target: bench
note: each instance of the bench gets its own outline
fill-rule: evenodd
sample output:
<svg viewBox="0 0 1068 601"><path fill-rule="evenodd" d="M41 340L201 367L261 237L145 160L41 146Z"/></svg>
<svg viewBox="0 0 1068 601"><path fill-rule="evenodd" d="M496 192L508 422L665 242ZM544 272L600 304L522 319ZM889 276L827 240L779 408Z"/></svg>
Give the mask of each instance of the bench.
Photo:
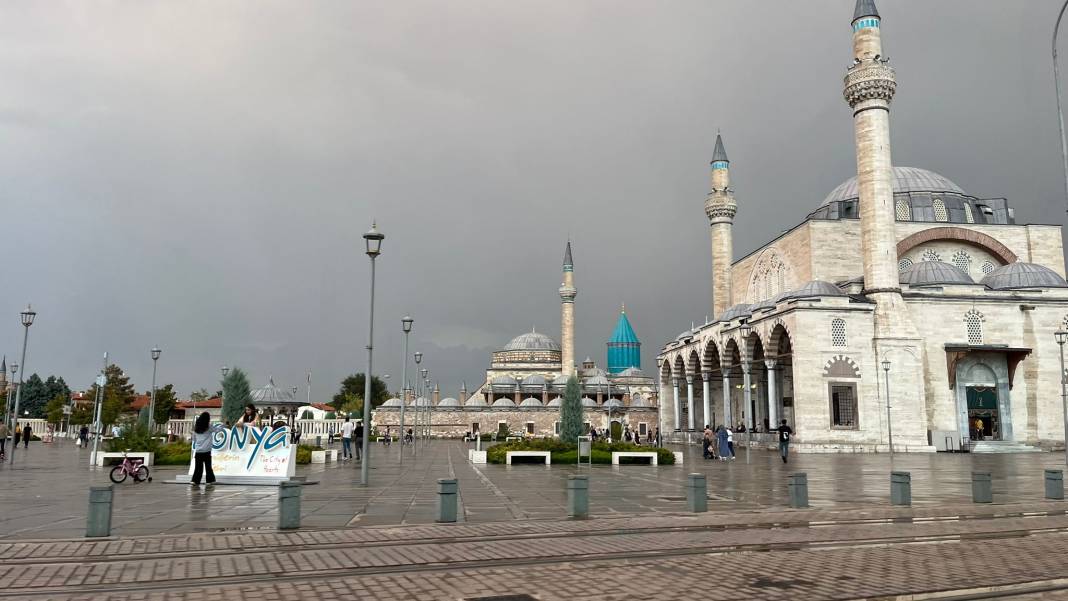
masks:
<svg viewBox="0 0 1068 601"><path fill-rule="evenodd" d="M487 464L487 451L481 451L470 449L469 452L469 461L474 464Z"/></svg>
<svg viewBox="0 0 1068 601"><path fill-rule="evenodd" d="M329 461L337 462L338 451L333 449L327 449L329 450L317 451L311 451L311 463L316 464L325 463Z"/></svg>
<svg viewBox="0 0 1068 601"><path fill-rule="evenodd" d="M123 453L111 452L97 452L97 466L101 466L109 465L113 463L122 463ZM153 466L154 453L150 452L130 452L126 455L133 459L141 459L144 466ZM117 461L108 461L113 459L117 459Z"/></svg>
<svg viewBox="0 0 1068 601"><path fill-rule="evenodd" d="M507 436L505 440L506 443L516 441L522 441L523 439L522 437L512 436Z"/></svg>
<svg viewBox="0 0 1068 601"><path fill-rule="evenodd" d="M506 454L506 464L511 466L513 457L543 457L545 465L551 465L551 455L549 451L508 451Z"/></svg>
<svg viewBox="0 0 1068 601"><path fill-rule="evenodd" d="M637 457L650 459L651 465L655 466L658 465L658 457L656 452L612 452L612 465L620 465L620 457Z"/></svg>

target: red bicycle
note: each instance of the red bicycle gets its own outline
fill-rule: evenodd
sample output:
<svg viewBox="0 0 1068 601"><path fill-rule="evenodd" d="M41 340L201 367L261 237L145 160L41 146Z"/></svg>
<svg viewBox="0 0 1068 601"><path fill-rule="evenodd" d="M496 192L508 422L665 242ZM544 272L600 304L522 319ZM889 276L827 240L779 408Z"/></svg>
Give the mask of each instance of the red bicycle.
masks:
<svg viewBox="0 0 1068 601"><path fill-rule="evenodd" d="M128 476L132 476L136 484L145 481L152 482L149 470L143 463L143 459L135 459L129 458L127 454L130 450L128 448L123 454L123 462L112 469L110 473L110 478L113 483L121 483L125 481Z"/></svg>

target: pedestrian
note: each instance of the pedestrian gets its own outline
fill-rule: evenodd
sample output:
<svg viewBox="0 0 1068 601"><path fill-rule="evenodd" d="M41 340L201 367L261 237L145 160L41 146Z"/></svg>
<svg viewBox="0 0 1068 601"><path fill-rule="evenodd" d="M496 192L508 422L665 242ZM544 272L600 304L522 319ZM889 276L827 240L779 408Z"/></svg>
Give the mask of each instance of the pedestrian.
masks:
<svg viewBox="0 0 1068 601"><path fill-rule="evenodd" d="M726 431L728 447L730 457L733 458L735 457L734 442L734 432L728 427L726 427Z"/></svg>
<svg viewBox="0 0 1068 601"><path fill-rule="evenodd" d="M207 486L213 486L216 479L212 468L211 453L214 434L224 430L224 426L220 424L211 425L209 412L204 411L198 416L194 424L192 442L194 453L194 471L191 481L191 487L198 487L203 474Z"/></svg>
<svg viewBox="0 0 1068 601"><path fill-rule="evenodd" d="M30 442L32 435L32 429L28 423L23 430L22 436L24 448L28 448L28 443Z"/></svg>
<svg viewBox="0 0 1068 601"><path fill-rule="evenodd" d="M714 435L709 425L706 425L703 434L702 446L703 448L703 458L707 460L715 458L712 448Z"/></svg>
<svg viewBox="0 0 1068 601"><path fill-rule="evenodd" d="M632 436L631 432L628 427L627 431L626 429L624 435L624 440L627 442L631 442L632 438Z"/></svg>
<svg viewBox="0 0 1068 601"><path fill-rule="evenodd" d="M637 446L641 446L640 435L639 431L635 431L634 434L634 444Z"/></svg>
<svg viewBox="0 0 1068 601"><path fill-rule="evenodd" d="M168 443L173 442L174 442L173 428L172 424L168 422L166 434Z"/></svg>
<svg viewBox="0 0 1068 601"><path fill-rule="evenodd" d="M293 433L293 443L299 445L300 440L302 433L302 431L299 424L294 424Z"/></svg>
<svg viewBox="0 0 1068 601"><path fill-rule="evenodd" d="M733 458L731 448L729 429L722 425L716 429L716 435L719 447L719 459L725 461Z"/></svg>
<svg viewBox="0 0 1068 601"><path fill-rule="evenodd" d="M362 447L364 436L364 426L361 420L356 425L354 431L355 455L356 459L362 461Z"/></svg>
<svg viewBox="0 0 1068 601"><path fill-rule="evenodd" d="M21 431L17 424L16 420L14 427L14 433L13 448L17 448L17 447L21 440Z"/></svg>
<svg viewBox="0 0 1068 601"><path fill-rule="evenodd" d="M89 430L88 425L84 425L80 428L78 436L81 448L86 448L88 444Z"/></svg>
<svg viewBox="0 0 1068 601"><path fill-rule="evenodd" d="M660 432L659 427L656 427L654 431L654 438L655 444L657 447L661 447L662 445Z"/></svg>
<svg viewBox="0 0 1068 601"><path fill-rule="evenodd" d="M341 429L342 441L343 446L342 453L342 459L347 460L352 458L352 452L351 445L354 426L349 417L346 417Z"/></svg>
<svg viewBox="0 0 1068 601"><path fill-rule="evenodd" d="M9 430L5 422L0 422L0 458L5 457L6 453L6 440L9 434Z"/></svg>
<svg viewBox="0 0 1068 601"><path fill-rule="evenodd" d="M778 429L778 444L780 453L783 463L787 463L788 459L788 452L790 440L794 431L787 425L787 420L783 419Z"/></svg>
<svg viewBox="0 0 1068 601"><path fill-rule="evenodd" d="M414 441L414 436L413 429L410 427L405 435L405 440L407 444L412 444ZM480 435L477 431L475 435Z"/></svg>
<svg viewBox="0 0 1068 601"><path fill-rule="evenodd" d="M391 442L391 435L390 426L386 426L385 435L383 441L384 446L390 446Z"/></svg>

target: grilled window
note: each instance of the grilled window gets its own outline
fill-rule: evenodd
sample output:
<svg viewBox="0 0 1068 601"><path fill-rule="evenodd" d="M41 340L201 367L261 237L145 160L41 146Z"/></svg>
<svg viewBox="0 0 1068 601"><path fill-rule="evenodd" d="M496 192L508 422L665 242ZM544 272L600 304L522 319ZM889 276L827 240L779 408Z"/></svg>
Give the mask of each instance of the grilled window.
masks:
<svg viewBox="0 0 1068 601"><path fill-rule="evenodd" d="M832 346L841 347L846 346L846 325L844 320L840 318L834 318L831 323L831 336Z"/></svg>
<svg viewBox="0 0 1068 601"><path fill-rule="evenodd" d="M935 198L932 202L935 220L939 222L944 222L948 221L948 214L943 200L939 198Z"/></svg>
<svg viewBox="0 0 1068 601"><path fill-rule="evenodd" d="M983 315L977 311L971 310L965 316L965 322L968 339L968 343L972 345L979 345L983 344L983 330L982 323L984 320Z"/></svg>
<svg viewBox="0 0 1068 601"><path fill-rule="evenodd" d="M857 429L856 387L851 384L830 384L830 397L832 424L833 428Z"/></svg>

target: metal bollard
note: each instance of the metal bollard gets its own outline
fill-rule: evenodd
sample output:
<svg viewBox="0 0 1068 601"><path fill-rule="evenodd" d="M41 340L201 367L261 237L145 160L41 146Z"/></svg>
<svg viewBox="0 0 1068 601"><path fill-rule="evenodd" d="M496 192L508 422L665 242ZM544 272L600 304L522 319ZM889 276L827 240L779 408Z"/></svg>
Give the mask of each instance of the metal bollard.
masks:
<svg viewBox="0 0 1068 601"><path fill-rule="evenodd" d="M436 522L441 523L452 523L457 521L457 508L458 486L456 479L438 479L437 517Z"/></svg>
<svg viewBox="0 0 1068 601"><path fill-rule="evenodd" d="M302 484L298 482L282 482L279 489L278 528L282 530L299 528L301 520L301 502Z"/></svg>
<svg viewBox="0 0 1068 601"><path fill-rule="evenodd" d="M805 508L809 506L808 496L807 473L798 472L789 475L788 486L790 505L793 508Z"/></svg>
<svg viewBox="0 0 1068 601"><path fill-rule="evenodd" d="M113 496L113 486L90 486L89 503L87 518L86 537L106 537L110 536Z"/></svg>
<svg viewBox="0 0 1068 601"><path fill-rule="evenodd" d="M692 473L688 475L687 482L686 496L688 509L692 513L707 512L707 487L705 475L697 473Z"/></svg>
<svg viewBox="0 0 1068 601"><path fill-rule="evenodd" d="M1055 470L1047 469L1045 472L1045 498L1053 500L1064 500L1063 472L1060 470Z"/></svg>
<svg viewBox="0 0 1068 601"><path fill-rule="evenodd" d="M982 472L972 471L972 495L974 503L992 503L992 480L990 472Z"/></svg>
<svg viewBox="0 0 1068 601"><path fill-rule="evenodd" d="M891 505L902 505L906 506L911 505L911 476L910 472L903 472L895 471L891 473Z"/></svg>
<svg viewBox="0 0 1068 601"><path fill-rule="evenodd" d="M584 475L569 475L567 483L567 504L569 517L577 519L583 519L588 517L589 512L588 510L589 506L588 491L589 485L588 476Z"/></svg>
<svg viewBox="0 0 1068 601"><path fill-rule="evenodd" d="M321 435L317 435L315 439L315 446L318 447L322 448L322 437Z"/></svg>

